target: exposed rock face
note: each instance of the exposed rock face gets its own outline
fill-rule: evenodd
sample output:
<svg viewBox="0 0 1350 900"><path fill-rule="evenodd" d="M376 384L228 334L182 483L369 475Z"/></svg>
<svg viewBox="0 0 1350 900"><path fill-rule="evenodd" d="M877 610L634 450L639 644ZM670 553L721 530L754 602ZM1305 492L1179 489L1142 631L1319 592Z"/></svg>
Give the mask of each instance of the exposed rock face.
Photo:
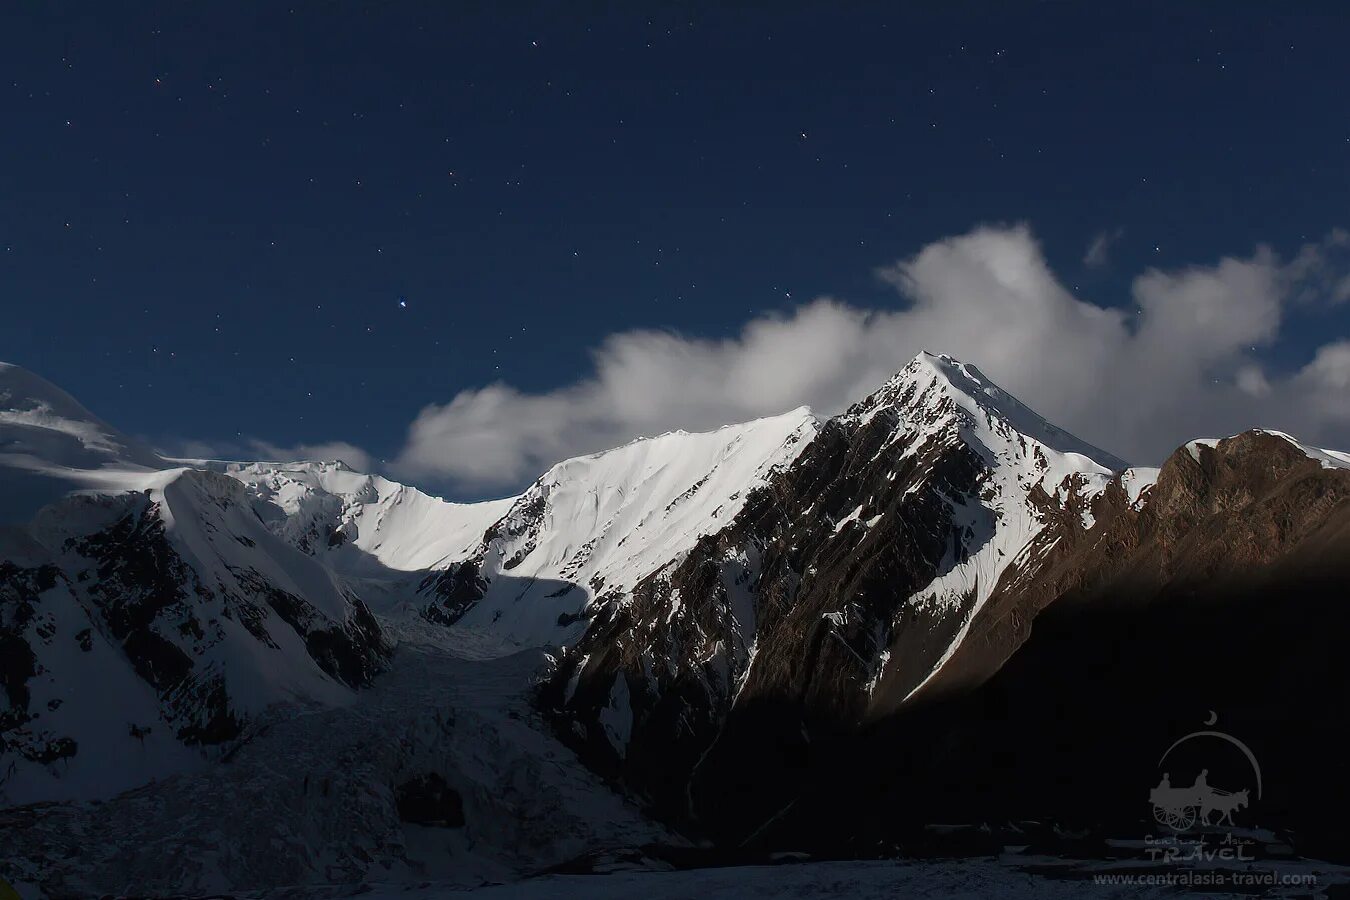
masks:
<svg viewBox="0 0 1350 900"><path fill-rule="evenodd" d="M1113 460L1047 425L968 366L924 355L874 395L826 425L793 463L755 493L727 529L702 539L687 556L643 581L624 602L612 604L562 660L543 701L558 711L587 755L645 792L666 815L704 820L706 809L729 807L760 816L759 803L734 802L741 791L761 792L751 781L773 784L808 755L812 741L857 730L877 708L897 704L941 671L1006 570L1041 564L1041 546L1052 546L1061 532L1082 528L1089 501L1107 485ZM717 827L733 832L749 824L719 811Z"/></svg>
<svg viewBox="0 0 1350 900"><path fill-rule="evenodd" d="M12 744L25 758L47 762L68 756L75 751L69 740L56 737L49 740L17 741L17 734L34 718L28 681L37 673L37 659L24 635L36 616L35 599L39 593L54 587L60 574L53 566L22 570L8 562L0 565L0 648L0 685L4 690L7 706L0 714L0 753L8 752Z"/></svg>
<svg viewBox="0 0 1350 900"><path fill-rule="evenodd" d="M857 848L925 822L1039 816L1100 822L1147 819L1146 788L1159 752L1217 712L1225 728L1247 735L1257 754L1286 779L1265 798L1261 821L1329 828L1350 790L1339 786L1324 810L1314 801L1348 734L1320 690L1341 698L1350 668L1341 650L1350 582L1350 466L1278 434L1258 432L1183 446L1158 470L1133 470L1054 431L966 366L923 357L870 399L826 424L797 459L752 494L735 520L598 612L586 633L563 653L540 698L587 760L650 800L661 814L734 844L749 840Z"/></svg>
<svg viewBox="0 0 1350 900"><path fill-rule="evenodd" d="M1217 716L1217 727L1248 742L1266 774L1266 794L1253 814L1261 823L1293 825L1329 838L1344 830L1335 811L1350 801L1350 788L1333 776L1348 733L1338 709L1350 671L1342 646L1350 618L1350 469L1327 467L1281 435L1250 431L1225 441L1187 445L1168 458L1152 487L1134 504L1119 478L1094 502L1097 525L1055 548L1039 571L1006 581L989 604L944 673L946 679L921 708L905 711L875 730L920 777L904 791L908 802L921 809L1052 810L1086 819L1109 820L1147 814L1143 790L1167 744ZM1252 773L1240 765L1229 777L1251 780ZM1090 771L1094 787L1083 790Z"/></svg>
<svg viewBox="0 0 1350 900"><path fill-rule="evenodd" d="M1201 597L1245 596L1255 585L1293 583L1311 578L1338 578L1350 573L1350 545L1343 542L1350 468L1328 468L1309 456L1302 447L1277 434L1252 431L1218 442L1194 442L1173 453L1141 498L1131 500L1123 472L1093 502L1094 528L1065 528L1063 541L1045 551L1040 566L1009 573L973 627L980 640L965 642L931 689L934 694L987 680L1026 637L1030 622L1053 601L1063 614L1075 606L1099 607L1108 604L1143 607L1161 602L1178 603Z"/></svg>

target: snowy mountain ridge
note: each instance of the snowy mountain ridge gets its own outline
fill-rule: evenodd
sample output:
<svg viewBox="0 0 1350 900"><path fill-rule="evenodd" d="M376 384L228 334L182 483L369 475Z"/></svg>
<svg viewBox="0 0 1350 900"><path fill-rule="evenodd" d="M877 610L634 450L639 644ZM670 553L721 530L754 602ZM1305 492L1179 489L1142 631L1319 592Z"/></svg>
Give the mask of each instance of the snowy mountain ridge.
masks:
<svg viewBox="0 0 1350 900"><path fill-rule="evenodd" d="M361 474L340 461L276 463L217 463L222 472L246 485L264 522L289 543L322 559L336 571L356 576L376 576L386 571L402 573L441 568L470 554L486 530L510 509L516 498L474 503L453 503L377 475Z"/></svg>
<svg viewBox="0 0 1350 900"><path fill-rule="evenodd" d="M383 666L390 641L372 609L398 623L417 611L417 584L489 547L499 563L532 541L543 548L519 573L541 586L570 560L598 585L629 567L636 578L733 512L737 499L813 422L805 411L703 435L672 433L557 465L522 497L468 504L450 502L338 462L244 463L164 458L103 422L58 388L16 366L4 368L0 430L0 641L8 652L0 726L0 796L15 801L108 795L153 778L201 766L224 753L276 707L343 704ZM531 612L529 602L518 605L510 628L487 628L477 642L489 656L556 641L558 611ZM537 498L547 495L547 532L521 526ZM484 537L513 510L496 535L521 531L521 541ZM598 552L588 567L577 552L587 544ZM626 546L621 533L631 527L643 537ZM574 491L576 480L589 477L597 489ZM585 605L581 598L568 598L566 610Z"/></svg>
<svg viewBox="0 0 1350 900"><path fill-rule="evenodd" d="M1087 652L1071 630L1064 648L1029 642L1032 621L1063 599L1097 592L1192 597L1237 568L1252 585L1286 572L1335 573L1350 514L1347 454L1313 448L1275 431L1187 443L1158 468L1134 468L1054 427L966 363L925 352L845 413L821 421L804 408L706 433L673 432L556 464L515 498L458 504L338 462L238 462L166 459L92 415L64 392L16 367L0 368L0 804L23 823L26 878L90 893L113 877L51 863L44 848L90 830L116 830L106 864L164 885L181 876L205 891L360 879L376 865L412 878L429 858L454 878L517 872L532 858L503 823L526 816L529 837L549 858L646 830L636 810L607 795L577 759L664 816L734 847L776 828L818 835L817 809L831 815L839 777L867 783L868 769L942 771L949 750L981 746L960 729L1000 726L961 716L952 734L873 737L880 727L1011 677L993 698L1050 696L1097 663L1054 666L1060 654ZM202 804L230 817L249 804L272 811L253 841L232 825L212 830L250 848L221 867L179 854L177 873L158 873L159 851L200 830L192 812ZM411 790L452 834L450 857L432 850L446 839L405 808ZM1026 654L1047 663L1048 680L1005 662ZM510 758L540 796L522 794L501 761ZM325 764L330 728L345 729L340 758ZM539 816L560 816L587 838L572 841ZM1031 734L1068 746L1049 719ZM815 748L844 747L846 772ZM905 806L928 782L897 784ZM621 830L606 827L610 811L623 807ZM1141 639L1165 639L1167 629L1145 628ZM41 801L68 801L33 819ZM795 805L815 778L820 794ZM279 866L270 847L294 850ZM1293 598L1319 597L1321 581Z"/></svg>
<svg viewBox="0 0 1350 900"><path fill-rule="evenodd" d="M925 352L845 414L821 422L805 408L705 433L674 432L557 464L517 497L461 505L335 462L229 462L168 460L94 416L66 393L16 366L0 366L0 637L8 655L0 727L0 795L13 800L102 795L219 756L276 706L345 704L388 663L389 627L416 619L462 635L478 656L504 656L525 648L562 647L557 676L567 683L564 714L595 725L604 745L623 755L675 681L692 677L720 710L776 690L811 634L829 637L799 691L832 696L849 684L837 707L859 717L896 708L943 680L1001 583L1031 579L1061 543L1094 530L1094 511L1116 482L1137 511L1146 503L1160 470L1136 469L1052 426L967 363ZM1326 467L1348 457L1283 438Z"/></svg>
<svg viewBox="0 0 1350 900"><path fill-rule="evenodd" d="M486 534L473 557L449 568L428 590L439 601L428 612L445 623L495 633L510 646L565 645L582 633L598 601L623 598L642 578L682 556L702 537L734 518L750 492L763 485L773 472L790 463L814 436L819 423L804 406L788 413L703 433L671 432L657 437L641 439L615 449L558 463L529 487Z"/></svg>

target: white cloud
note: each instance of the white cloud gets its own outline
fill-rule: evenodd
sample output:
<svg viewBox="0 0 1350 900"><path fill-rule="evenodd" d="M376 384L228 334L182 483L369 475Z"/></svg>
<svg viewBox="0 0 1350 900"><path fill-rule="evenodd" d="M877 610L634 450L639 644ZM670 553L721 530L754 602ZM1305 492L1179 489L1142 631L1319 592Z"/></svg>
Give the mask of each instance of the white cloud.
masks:
<svg viewBox="0 0 1350 900"><path fill-rule="evenodd" d="M1124 235L1124 228L1118 228L1111 231L1104 231L1097 234L1090 243L1083 259L1084 265L1091 268L1099 268L1108 264L1111 247Z"/></svg>
<svg viewBox="0 0 1350 900"><path fill-rule="evenodd" d="M1305 248L1293 262L1283 262L1268 250L1175 271L1148 270L1133 280L1133 309L1103 307L1076 297L1055 277L1027 226L981 228L929 244L914 256L878 271L901 295L896 308L866 310L823 297L783 315L754 318L733 338L714 340L646 330L610 334L593 353L592 375L551 391L529 395L502 383L462 392L446 404L427 406L415 420L393 470L404 477L445 480L475 490L518 485L561 459L674 428L705 429L806 404L825 414L837 412L877 387L922 348L970 361L1052 421L1115 453L1140 462L1156 462L1185 440L1265 425L1328 444L1350 444L1350 341L1326 345L1302 371L1284 376L1264 370L1255 353L1278 340L1283 311L1294 298L1319 293L1331 302L1340 279L1327 254L1331 241Z"/></svg>
<svg viewBox="0 0 1350 900"><path fill-rule="evenodd" d="M1299 374L1299 380L1306 386L1313 390L1325 390L1350 392L1350 340L1343 340L1320 347L1314 358ZM1346 397L1347 405L1342 411L1350 416L1350 397Z"/></svg>
<svg viewBox="0 0 1350 900"><path fill-rule="evenodd" d="M1269 395L1272 389L1261 367L1257 365L1245 365L1238 370L1235 379L1237 385L1240 390L1254 397L1263 397Z"/></svg>
<svg viewBox="0 0 1350 900"><path fill-rule="evenodd" d="M410 477L448 476L461 484L487 487L513 484L540 473L548 465L568 456L609 448L633 438L679 428L700 430L810 404L825 408L860 387L858 363L850 351L866 341L873 315L825 299L798 308L790 317L762 317L747 324L738 338L722 340L695 339L658 331L634 331L610 335L593 354L594 376L543 394L524 394L502 383L459 393L449 404L425 407L411 426L406 446L394 466L395 472Z"/></svg>
<svg viewBox="0 0 1350 900"><path fill-rule="evenodd" d="M1305 415L1332 424L1326 444L1335 449L1350 449L1350 443L1343 438L1350 430L1350 340L1343 340L1320 347L1311 361L1292 380L1284 400L1289 403L1302 404L1306 407Z"/></svg>

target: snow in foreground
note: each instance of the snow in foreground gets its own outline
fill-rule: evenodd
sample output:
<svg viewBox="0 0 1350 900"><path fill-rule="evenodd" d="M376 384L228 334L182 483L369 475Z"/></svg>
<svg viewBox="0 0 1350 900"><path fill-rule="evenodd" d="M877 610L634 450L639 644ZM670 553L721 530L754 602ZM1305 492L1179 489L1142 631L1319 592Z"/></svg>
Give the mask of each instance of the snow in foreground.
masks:
<svg viewBox="0 0 1350 900"><path fill-rule="evenodd" d="M206 896L309 886L330 896L351 894L367 881L466 887L515 879L599 847L635 845L671 839L587 770L553 738L528 703L529 680L544 659L537 651L488 660L472 659L474 647L446 647L444 634L428 628L423 636L405 631L391 669L355 703L294 715L261 725L235 754L211 768L166 778L98 803L64 803L0 809L0 872L25 900L63 896ZM394 786L427 771L440 773L463 798L465 828L420 827L401 821L393 797Z"/></svg>
<svg viewBox="0 0 1350 900"><path fill-rule="evenodd" d="M540 876L509 884L498 884L467 891L474 900L545 900L575 898L594 900L674 900L693 897L702 900L791 897L806 898L846 897L861 900L892 900L896 898L964 898L1195 897L1338 897L1350 882L1350 869L1311 860L1287 860L1279 863L1227 864L1191 869L1172 864L1122 860L1072 860L1056 857L1025 856L1012 851L999 857L929 860L824 861L664 871L617 870L605 874ZM434 897L466 895L433 883L415 886L372 885L363 887L361 896L375 900L429 900Z"/></svg>
<svg viewBox="0 0 1350 900"><path fill-rule="evenodd" d="M844 897L856 900L894 900L898 898L956 898L1025 897L1029 898L1130 897L1176 897L1168 888L1086 883L1080 880L1056 880L1017 871L990 859L934 862L848 861L765 866L745 866L677 871L540 877L512 884L481 888L468 894L476 900L546 900L572 898L595 900L674 900L728 898L811 898ZM443 888L429 885L413 889L377 888L360 896L371 900L426 900L447 895ZM1218 896L1195 893L1186 896Z"/></svg>
<svg viewBox="0 0 1350 900"><path fill-rule="evenodd" d="M795 865L731 867L656 873L620 873L604 876L552 876L472 891L474 900L544 900L585 897L594 900L685 900L689 898L810 898L845 897L857 900L891 900L898 898L1081 897L1085 888L1081 883L1059 882L1011 871L993 862L914 863L874 862L826 862ZM371 900L424 900L445 895L440 889L429 887L410 890L377 890L362 896ZM1104 888L1099 896L1165 896L1160 892Z"/></svg>

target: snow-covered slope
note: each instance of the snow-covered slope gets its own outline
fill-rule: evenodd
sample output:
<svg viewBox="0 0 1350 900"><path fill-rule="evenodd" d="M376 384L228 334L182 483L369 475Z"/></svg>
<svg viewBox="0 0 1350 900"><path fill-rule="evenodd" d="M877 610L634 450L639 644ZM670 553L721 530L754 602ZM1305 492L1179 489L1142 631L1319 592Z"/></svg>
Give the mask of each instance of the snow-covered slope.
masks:
<svg viewBox="0 0 1350 900"><path fill-rule="evenodd" d="M386 650L380 627L358 597L334 573L266 529L244 484L223 474L170 463L100 420L59 389L16 366L1 366L0 371L0 719L0 797L12 801L105 795L216 757L267 709L277 703L342 703L381 666Z"/></svg>
<svg viewBox="0 0 1350 900"><path fill-rule="evenodd" d="M118 463L153 468L160 467L161 461L149 448L123 434L91 413L64 391L42 378L18 366L0 362L0 453L7 457L26 457L42 465L92 469Z"/></svg>
<svg viewBox="0 0 1350 900"><path fill-rule="evenodd" d="M651 572L682 558L700 537L721 529L738 514L748 494L793 460L814 435L818 424L807 409L801 407L786 414L698 434L675 432L555 465L512 504L506 515L490 530L472 558L451 568L428 589L436 601L427 611L433 619L491 633L504 641L504 647L565 644L583 632L598 597L621 597Z"/></svg>
<svg viewBox="0 0 1350 900"><path fill-rule="evenodd" d="M0 877L24 888L22 897L97 897L133 893L145 897L223 897L274 891L291 895L351 896L360 893L364 881L420 883L434 877L450 893L488 881L500 883L602 849L670 839L555 742L530 706L530 679L544 658L539 650L491 660L464 659L443 629L423 623L422 633L401 631L396 663L353 703L279 719L239 748L227 764L177 774L98 804L66 804L0 812ZM431 824L406 811L400 795L429 776L442 779L458 803L461 822Z"/></svg>
<svg viewBox="0 0 1350 900"><path fill-rule="evenodd" d="M364 606L324 568L276 538L256 519L241 484L218 474L189 470L167 470L161 484L138 490L76 494L45 507L22 532L26 544L22 562L0 562L0 637L6 656L7 709L0 718L5 748L0 758L0 794L13 801L107 795L212 757L242 733L245 725L275 703L341 703L383 663L381 630Z"/></svg>

